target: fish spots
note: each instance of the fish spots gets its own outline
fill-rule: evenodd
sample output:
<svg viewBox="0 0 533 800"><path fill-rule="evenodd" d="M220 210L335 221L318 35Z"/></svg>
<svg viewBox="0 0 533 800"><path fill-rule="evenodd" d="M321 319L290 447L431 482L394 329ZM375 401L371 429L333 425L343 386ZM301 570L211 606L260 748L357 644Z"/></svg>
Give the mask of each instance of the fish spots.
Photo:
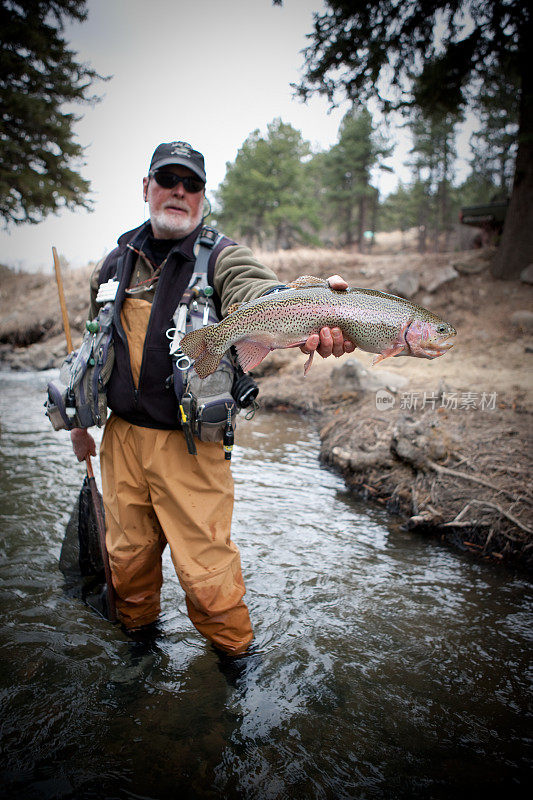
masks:
<svg viewBox="0 0 533 800"><path fill-rule="evenodd" d="M321 285L298 289L288 289L258 298L242 306L219 323L204 329L205 349L198 348L200 364L196 365L202 378L211 373L225 351L234 344L242 354L241 365L246 369L253 369L271 350L302 345L310 335L318 333L322 327L339 328L345 338L362 350L386 357L399 354L409 348L405 354L428 358L442 354L451 344L445 341L455 335L455 330L443 320L428 310L408 300L376 290L355 288L340 292ZM405 332L412 321L417 323L418 338L413 334L412 340L406 341ZM182 341L182 349L188 353L186 336Z"/></svg>

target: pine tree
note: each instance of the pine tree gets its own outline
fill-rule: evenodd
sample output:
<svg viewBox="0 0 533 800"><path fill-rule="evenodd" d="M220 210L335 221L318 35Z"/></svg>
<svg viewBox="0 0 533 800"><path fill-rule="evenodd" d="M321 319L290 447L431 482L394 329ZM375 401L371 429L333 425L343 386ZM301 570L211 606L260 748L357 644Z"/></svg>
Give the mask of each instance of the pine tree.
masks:
<svg viewBox="0 0 533 800"><path fill-rule="evenodd" d="M448 239L452 223L452 210L451 189L454 163L456 158L455 143L455 127L459 120L457 115L445 114L428 115L419 111L413 115L410 125L413 137L413 141L411 166L414 174L413 197L417 199L417 223L419 230L419 252L425 252L427 245L427 235L431 234L434 250L447 249Z"/></svg>
<svg viewBox="0 0 533 800"><path fill-rule="evenodd" d="M327 204L340 232L344 245L349 245L356 241L362 250L364 229L373 223L373 208L377 190L370 185L371 171L379 163L381 159L390 155L391 150L384 138L375 131L370 113L367 109L356 110L352 108L344 117L340 124L338 142L325 154L323 183L327 191L326 198Z"/></svg>
<svg viewBox="0 0 533 800"><path fill-rule="evenodd" d="M80 117L64 110L64 105L76 102L92 103L97 99L89 94L92 82L101 77L94 70L76 61L76 54L70 50L63 36L64 20L84 21L87 15L85 0L0 0L0 28L2 32L0 51L0 104L2 119L0 135L0 214L6 223L40 222L48 213L57 211L61 208L91 207L87 197L90 185L78 172L84 150L75 140L73 127Z"/></svg>
<svg viewBox="0 0 533 800"><path fill-rule="evenodd" d="M511 74L502 74L499 70L495 70L487 80L474 105L481 124L480 129L472 135L470 142L473 153L471 163L472 171L479 179L493 186L493 196L503 200L510 196L517 148L519 83L517 77ZM486 194L484 202L491 198Z"/></svg>
<svg viewBox="0 0 533 800"><path fill-rule="evenodd" d="M413 185L405 185L400 182L396 190L390 193L380 205L379 216L379 230L388 231L394 231L399 230L403 233L416 226L418 221L417 212L418 204L414 199Z"/></svg>
<svg viewBox="0 0 533 800"><path fill-rule="evenodd" d="M333 104L342 96L353 102L363 102L374 96L385 110L417 107L430 114L456 111L465 108L486 85L494 71L519 76L519 135L513 189L501 244L492 267L494 276L508 278L517 276L522 268L533 261L533 77L530 54L533 14L529 0L409 0L378 0L370 4L364 0L325 0L326 10L315 14L311 43L305 52L304 80L295 88L303 100L315 92L325 94Z"/></svg>
<svg viewBox="0 0 533 800"><path fill-rule="evenodd" d="M252 245L266 246L270 245L277 249L290 247L299 242L313 241L313 229L318 226L318 219L313 198L310 179L305 169L305 159L310 155L310 144L302 139L301 133L279 118L269 124L266 137L261 136L260 131L256 130L249 135L238 152L235 162L227 164L225 177L218 190L217 199L220 209L216 219L232 235L239 236Z"/></svg>

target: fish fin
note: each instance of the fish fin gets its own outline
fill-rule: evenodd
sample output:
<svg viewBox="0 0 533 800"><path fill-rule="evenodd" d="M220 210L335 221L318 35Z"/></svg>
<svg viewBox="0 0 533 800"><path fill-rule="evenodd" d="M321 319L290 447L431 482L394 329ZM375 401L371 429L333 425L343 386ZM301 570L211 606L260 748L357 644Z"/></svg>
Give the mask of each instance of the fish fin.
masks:
<svg viewBox="0 0 533 800"><path fill-rule="evenodd" d="M300 289L312 286L316 286L330 288L328 281L322 278L308 275L300 276L293 281L287 284L288 288L296 289Z"/></svg>
<svg viewBox="0 0 533 800"><path fill-rule="evenodd" d="M206 338L206 332L211 326L207 326L190 332L183 337L180 343L180 348L185 355L194 360L194 368L200 378L204 378L213 373L217 368L222 356L211 352L207 347Z"/></svg>
<svg viewBox="0 0 533 800"><path fill-rule="evenodd" d="M238 354L238 359L243 371L248 372L257 366L271 352L271 348L262 344L248 340L242 340L233 344Z"/></svg>
<svg viewBox="0 0 533 800"><path fill-rule="evenodd" d="M313 349L309 355L309 356L304 366L304 376L306 376L311 366L313 359L313 357L315 352Z"/></svg>
<svg viewBox="0 0 533 800"><path fill-rule="evenodd" d="M390 345L375 356L372 362L372 366L373 366L385 359L389 357L400 355L406 351L409 353L409 346L406 341L405 336L406 332L411 324L412 320L408 320L400 329L395 340Z"/></svg>
<svg viewBox="0 0 533 800"><path fill-rule="evenodd" d="M200 378L203 379L215 372L221 360L222 356L216 354L211 352L206 349L194 362L194 368Z"/></svg>
<svg viewBox="0 0 533 800"><path fill-rule="evenodd" d="M192 359L198 358L207 349L206 340L205 342L207 326L187 333L180 341L180 348L185 355Z"/></svg>
<svg viewBox="0 0 533 800"><path fill-rule="evenodd" d="M386 349L379 354L375 355L371 365L373 366L377 364L386 358L398 355L405 351L406 347L405 342L396 344Z"/></svg>
<svg viewBox="0 0 533 800"><path fill-rule="evenodd" d="M235 312L241 308L246 303L242 302L238 302L240 303L235 303L229 306L226 311L226 316L227 316Z"/></svg>

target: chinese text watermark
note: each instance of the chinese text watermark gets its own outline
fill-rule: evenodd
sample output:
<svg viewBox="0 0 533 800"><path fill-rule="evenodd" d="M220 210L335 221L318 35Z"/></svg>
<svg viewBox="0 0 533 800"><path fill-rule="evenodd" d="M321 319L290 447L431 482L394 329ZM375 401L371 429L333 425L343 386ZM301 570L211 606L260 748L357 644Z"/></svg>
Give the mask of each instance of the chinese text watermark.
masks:
<svg viewBox="0 0 533 800"><path fill-rule="evenodd" d="M418 391L402 392L397 397L386 389L381 389L376 392L376 407L381 410L386 410L392 408L397 404L400 409L409 410L421 410L429 408L434 410L443 409L449 411L490 411L495 410L497 401L497 393L468 391L460 392L434 392Z"/></svg>

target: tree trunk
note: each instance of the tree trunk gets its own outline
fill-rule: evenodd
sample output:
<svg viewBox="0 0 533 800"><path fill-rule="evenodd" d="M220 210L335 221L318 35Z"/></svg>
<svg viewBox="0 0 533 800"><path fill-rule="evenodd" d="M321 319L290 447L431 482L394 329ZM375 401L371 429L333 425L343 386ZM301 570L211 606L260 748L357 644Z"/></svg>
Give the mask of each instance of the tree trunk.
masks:
<svg viewBox="0 0 533 800"><path fill-rule="evenodd" d="M353 239L353 211L351 199L346 203L346 210L345 233L345 246L348 247L352 245Z"/></svg>
<svg viewBox="0 0 533 800"><path fill-rule="evenodd" d="M375 189L372 201L371 224L372 236L369 247L369 251L371 252L373 247L374 247L375 241L377 222L379 201L379 190ZM403 225L402 227L402 243L403 241Z"/></svg>
<svg viewBox="0 0 533 800"><path fill-rule="evenodd" d="M422 224L418 226L418 253L422 254L426 253L427 247L427 226Z"/></svg>
<svg viewBox="0 0 533 800"><path fill-rule="evenodd" d="M418 227L418 252L422 254L426 253L427 249L427 232L428 228L427 223L427 216L424 212L424 214L419 214Z"/></svg>
<svg viewBox="0 0 533 800"><path fill-rule="evenodd" d="M366 221L366 199L364 195L362 195L359 200L359 208L358 229L358 233L357 237L358 245L359 252L364 252L364 246L365 242L364 237L364 233Z"/></svg>
<svg viewBox="0 0 533 800"><path fill-rule="evenodd" d="M441 190L440 209L441 222L443 233L442 241L440 243L440 250L443 252L447 252L449 247L450 231L449 210L449 200L448 183L447 178L443 178Z"/></svg>
<svg viewBox="0 0 533 800"><path fill-rule="evenodd" d="M427 249L427 234L429 213L428 210L428 199L425 193L423 198L422 198L417 210L418 236L418 252L424 254Z"/></svg>
<svg viewBox="0 0 533 800"><path fill-rule="evenodd" d="M533 76L528 64L524 64L522 71L522 86L517 154L513 187L501 241L491 266L491 272L494 277L508 280L517 278L522 270L533 262Z"/></svg>

